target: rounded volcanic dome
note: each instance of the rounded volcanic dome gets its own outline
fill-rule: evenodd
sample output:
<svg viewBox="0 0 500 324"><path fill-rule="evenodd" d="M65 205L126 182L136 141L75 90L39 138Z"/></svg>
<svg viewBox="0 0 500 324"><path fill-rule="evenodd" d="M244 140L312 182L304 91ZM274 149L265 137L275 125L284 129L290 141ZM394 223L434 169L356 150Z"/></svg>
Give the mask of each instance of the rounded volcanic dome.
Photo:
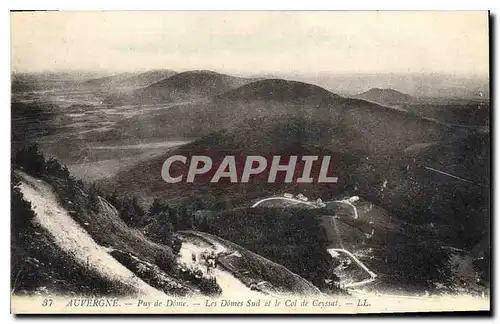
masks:
<svg viewBox="0 0 500 324"><path fill-rule="evenodd" d="M291 101L305 99L331 99L341 97L318 86L296 81L292 81L280 79L267 79L253 82L232 90L221 95L221 98L251 100L266 100Z"/></svg>

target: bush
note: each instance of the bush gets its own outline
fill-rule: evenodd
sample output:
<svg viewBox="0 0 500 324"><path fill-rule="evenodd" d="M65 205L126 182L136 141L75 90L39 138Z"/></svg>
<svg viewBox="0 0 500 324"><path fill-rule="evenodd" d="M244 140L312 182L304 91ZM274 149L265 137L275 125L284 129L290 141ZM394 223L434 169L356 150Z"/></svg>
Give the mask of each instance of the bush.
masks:
<svg viewBox="0 0 500 324"><path fill-rule="evenodd" d="M203 276L202 270L195 270L187 268L181 268L179 271L180 278L186 281L190 282L194 285L199 288L200 292L208 296L216 297L221 295L222 291L215 278L211 277L207 278Z"/></svg>
<svg viewBox="0 0 500 324"><path fill-rule="evenodd" d="M38 146L35 144L30 146L19 150L13 155L14 159L13 163L14 165L23 169L28 173L34 176L40 176L46 172L46 164L44 155L38 150Z"/></svg>
<svg viewBox="0 0 500 324"><path fill-rule="evenodd" d="M70 178L70 174L68 169L66 165L61 165L56 159L52 158L50 158L50 159L46 161L45 169L48 174L61 178L66 179Z"/></svg>
<svg viewBox="0 0 500 324"><path fill-rule="evenodd" d="M155 261L156 265L149 264L143 261L137 257L129 253L116 250L109 252L115 259L151 286L163 291L169 295L174 295L183 296L187 294L188 290L187 288L179 284L172 278L165 274L170 271L172 265L170 259L158 255ZM168 267L167 271L164 270Z"/></svg>
<svg viewBox="0 0 500 324"><path fill-rule="evenodd" d="M130 227L139 227L145 224L145 212L140 205L138 201L137 197L129 198L125 197L121 199L115 197L113 206L114 205L119 213L120 218Z"/></svg>
<svg viewBox="0 0 500 324"><path fill-rule="evenodd" d="M147 214L146 225L144 229L146 236L155 242L169 246L172 250L174 254L178 254L180 250L182 243L178 238L174 237L173 232L175 231L177 224L177 218L176 211L170 208L166 202L160 199L155 199L149 209Z"/></svg>
<svg viewBox="0 0 500 324"><path fill-rule="evenodd" d="M170 273L174 268L175 264L175 260L170 257L171 256L164 254L166 253L159 252L155 255L154 260L155 264L162 270L167 273Z"/></svg>
<svg viewBox="0 0 500 324"><path fill-rule="evenodd" d="M11 230L14 234L23 231L26 227L30 225L30 221L35 217L35 213L33 211L31 207L31 203L25 200L19 187L20 181L18 177L13 172L11 175Z"/></svg>

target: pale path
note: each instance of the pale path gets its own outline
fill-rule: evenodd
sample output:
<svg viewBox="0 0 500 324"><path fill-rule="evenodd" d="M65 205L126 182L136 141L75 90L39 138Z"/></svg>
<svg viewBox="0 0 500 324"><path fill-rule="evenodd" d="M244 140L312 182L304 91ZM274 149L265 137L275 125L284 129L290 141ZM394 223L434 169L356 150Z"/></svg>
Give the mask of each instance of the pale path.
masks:
<svg viewBox="0 0 500 324"><path fill-rule="evenodd" d="M205 251L214 251L215 253L219 253L225 250L222 246L216 246L218 249L203 248L188 242L183 242L179 254L180 256L179 261L190 268L197 268L201 270L205 276L211 276L215 277L217 282L222 289L222 293L221 297L243 298L261 298L265 295L251 289L244 284L230 273L224 270L217 268L213 268L210 270L211 274L207 274L206 267L203 262L200 262L200 255ZM191 260L193 252L196 256L196 261Z"/></svg>
<svg viewBox="0 0 500 324"><path fill-rule="evenodd" d="M61 206L55 193L52 187L43 181L31 177L21 172L16 172L22 179L20 187L25 199L31 203L33 209L36 214L35 220L53 236L55 243L59 248L75 258L80 265L97 271L104 277L122 282L135 290L137 295L147 295L152 296L165 297L166 295L150 286L139 278L132 272L107 253L105 248L97 244L87 232L75 221L71 217L65 209Z"/></svg>
<svg viewBox="0 0 500 324"><path fill-rule="evenodd" d="M364 285L373 282L377 277L378 276L365 265L355 256L350 252L348 250L335 248L333 249L328 249L327 251L331 254L333 253L329 251L340 252L347 254L351 259L352 259L366 272L367 272L370 277L370 278L363 280L363 281L345 284L345 287L348 288L356 287Z"/></svg>
<svg viewBox="0 0 500 324"><path fill-rule="evenodd" d="M462 178L451 174L446 172L442 171L429 167L424 167L427 169L431 171L435 172L451 177L465 182L472 183L473 183L472 181L465 179Z"/></svg>
<svg viewBox="0 0 500 324"><path fill-rule="evenodd" d="M310 202L304 201L298 199L283 197L270 197L258 201L251 206L253 208L258 207L261 203L272 200L281 200L290 201L299 204L303 204L312 207L316 208L318 207L314 204Z"/></svg>

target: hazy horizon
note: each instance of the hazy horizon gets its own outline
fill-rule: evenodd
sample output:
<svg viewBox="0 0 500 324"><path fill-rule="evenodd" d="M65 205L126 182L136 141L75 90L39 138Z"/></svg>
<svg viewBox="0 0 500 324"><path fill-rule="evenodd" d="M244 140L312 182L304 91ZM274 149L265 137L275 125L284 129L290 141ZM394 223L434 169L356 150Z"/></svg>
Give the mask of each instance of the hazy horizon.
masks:
<svg viewBox="0 0 500 324"><path fill-rule="evenodd" d="M157 68L135 69L112 70L104 69L99 70L91 69L86 70L80 69L51 69L28 71L19 71L11 70L12 74L52 74L76 73L102 75L115 75L125 73L130 73L135 74L155 71L170 70L179 73L197 71L208 71L240 77L246 77L262 75L272 76L274 74L281 76L319 76L317 75L327 76L350 77L359 75L370 76L388 76L392 75L399 76L433 76L437 77L442 76L469 77L474 77L478 79L489 79L489 73L484 75L476 73L452 73L420 72L416 73L406 72L381 72L377 73L373 72L348 72L322 71L312 73L304 72L271 71L259 72L249 72L229 71L218 69L197 68L195 69L175 69L159 67Z"/></svg>
<svg viewBox="0 0 500 324"><path fill-rule="evenodd" d="M14 73L45 72L73 72L114 73L169 69L179 72L191 70L207 70L236 75L281 74L310 76L325 75L387 74L402 75L448 75L489 78L488 12L424 12L214 12L98 12L21 12L11 13L12 56L11 67Z"/></svg>

